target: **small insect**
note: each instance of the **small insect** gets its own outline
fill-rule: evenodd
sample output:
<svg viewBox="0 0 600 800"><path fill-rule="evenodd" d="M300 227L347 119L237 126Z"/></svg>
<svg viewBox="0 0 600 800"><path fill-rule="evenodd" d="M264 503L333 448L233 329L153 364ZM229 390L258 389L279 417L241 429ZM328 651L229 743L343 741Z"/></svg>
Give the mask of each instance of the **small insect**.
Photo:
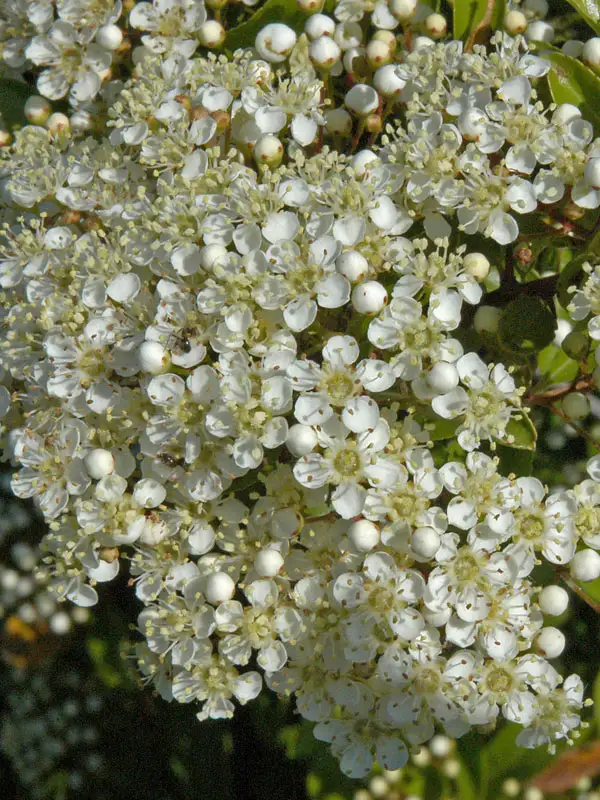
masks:
<svg viewBox="0 0 600 800"><path fill-rule="evenodd" d="M183 466L184 462L184 458L178 458L168 453L162 453L159 457L162 462L168 466L173 467Z"/></svg>
<svg viewBox="0 0 600 800"><path fill-rule="evenodd" d="M194 345L194 343L190 340L194 333L194 329L190 327L186 327L181 330L179 334L172 334L167 346L171 349L175 346L183 353L186 354L190 353ZM176 344L174 345L170 342L172 338Z"/></svg>

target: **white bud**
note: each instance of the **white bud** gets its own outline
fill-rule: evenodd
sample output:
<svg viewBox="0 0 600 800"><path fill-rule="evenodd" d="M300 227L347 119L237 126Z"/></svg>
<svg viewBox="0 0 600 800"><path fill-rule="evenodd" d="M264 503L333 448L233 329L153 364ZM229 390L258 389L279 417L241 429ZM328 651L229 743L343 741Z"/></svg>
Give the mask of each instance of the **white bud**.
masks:
<svg viewBox="0 0 600 800"><path fill-rule="evenodd" d="M363 32L359 24L355 22L344 22L337 25L334 35L334 39L341 49L345 51L351 48L357 48L362 44Z"/></svg>
<svg viewBox="0 0 600 800"><path fill-rule="evenodd" d="M561 402L562 409L566 415L573 420L581 420L586 418L590 412L590 405L589 398L584 394L580 392L573 392L566 395Z"/></svg>
<svg viewBox="0 0 600 800"><path fill-rule="evenodd" d="M377 91L372 87L366 84L359 84L352 87L346 94L344 101L345 105L353 112L359 116L366 116L377 110L379 103L379 97Z"/></svg>
<svg viewBox="0 0 600 800"><path fill-rule="evenodd" d="M548 14L549 8L547 0L525 0L522 7L529 16L539 19L544 19Z"/></svg>
<svg viewBox="0 0 600 800"><path fill-rule="evenodd" d="M557 107L552 116L552 122L556 125L563 125L567 124L575 119L581 118L582 114L579 108L569 103L563 103Z"/></svg>
<svg viewBox="0 0 600 800"><path fill-rule="evenodd" d="M303 13L308 14L313 14L323 9L324 4L324 0L296 0L298 9Z"/></svg>
<svg viewBox="0 0 600 800"><path fill-rule="evenodd" d="M254 567L259 576L267 578L276 576L284 565L284 559L279 551L272 547L266 547L258 552L254 560Z"/></svg>
<svg viewBox="0 0 600 800"><path fill-rule="evenodd" d="M70 126L70 119L64 114L56 112L50 115L46 122L46 128L53 134L55 134L65 130L69 130Z"/></svg>
<svg viewBox="0 0 600 800"><path fill-rule="evenodd" d="M418 3L417 0L392 0L389 4L389 9L394 17L400 22L403 23L409 21L414 15L416 11Z"/></svg>
<svg viewBox="0 0 600 800"><path fill-rule="evenodd" d="M336 29L336 23L332 18L326 15L318 13L310 17L306 22L304 27L304 31L310 39L316 39L322 36L333 36Z"/></svg>
<svg viewBox="0 0 600 800"><path fill-rule="evenodd" d="M371 796L377 800L387 797L389 795L390 785L383 775L375 775L369 783L369 791Z"/></svg>
<svg viewBox="0 0 600 800"><path fill-rule="evenodd" d="M527 29L528 23L527 19L521 11L517 9L512 9L505 14L503 25L504 23L504 28L509 35L514 36L521 34Z"/></svg>
<svg viewBox="0 0 600 800"><path fill-rule="evenodd" d="M569 596L565 589L559 586L553 585L545 587L540 593L538 601L542 613L552 616L560 616L565 612L569 604Z"/></svg>
<svg viewBox="0 0 600 800"><path fill-rule="evenodd" d="M198 28L197 34L201 45L207 48L216 48L222 45L226 37L226 32L222 24L213 19L205 22Z"/></svg>
<svg viewBox="0 0 600 800"><path fill-rule="evenodd" d="M135 484L132 495L135 501L140 505L148 509L157 507L165 500L167 492L165 486L157 480L150 478L142 478Z"/></svg>
<svg viewBox="0 0 600 800"><path fill-rule="evenodd" d="M231 599L235 593L236 587L235 583L229 575L223 572L216 572L209 575L206 580L205 589L204 593L207 601L214 605L224 602Z"/></svg>
<svg viewBox="0 0 600 800"><path fill-rule="evenodd" d="M167 370L170 363L170 358L165 348L159 342L151 341L145 341L140 346L138 352L138 362L142 371L153 375L157 375Z"/></svg>
<svg viewBox="0 0 600 800"><path fill-rule="evenodd" d="M74 132L81 133L89 131L93 128L94 122L93 117L91 113L80 108L71 115L70 120L71 127Z"/></svg>
<svg viewBox="0 0 600 800"><path fill-rule="evenodd" d="M322 36L310 42L309 51L309 56L312 62L318 67L322 69L330 69L340 60L342 53L341 49L337 43L329 36Z"/></svg>
<svg viewBox="0 0 600 800"><path fill-rule="evenodd" d="M294 424L289 429L286 441L286 446L295 457L300 457L309 453L317 446L317 436L314 430L308 426L300 424Z"/></svg>
<svg viewBox="0 0 600 800"><path fill-rule="evenodd" d="M51 113L52 109L51 103L45 98L39 95L35 95L28 98L24 107L24 114L26 118L30 123L38 125L44 125Z"/></svg>
<svg viewBox="0 0 600 800"><path fill-rule="evenodd" d="M502 787L502 792L505 796L509 798L518 797L521 791L521 786L518 780L514 778L508 778L503 782Z"/></svg>
<svg viewBox="0 0 600 800"><path fill-rule="evenodd" d="M211 271L219 259L227 255L228 251L223 245L215 244L210 244L202 247L200 251L200 266L207 271Z"/></svg>
<svg viewBox="0 0 600 800"><path fill-rule="evenodd" d="M297 36L293 29L286 25L281 23L269 23L256 35L255 47L261 57L271 63L280 63L286 60L297 42Z"/></svg>
<svg viewBox="0 0 600 800"><path fill-rule="evenodd" d="M545 795L541 790L536 787L527 787L523 796L523 800L545 800Z"/></svg>
<svg viewBox="0 0 600 800"><path fill-rule="evenodd" d="M98 45L107 50L113 51L119 48L123 41L123 32L121 28L114 24L109 24L100 27L96 33L95 39Z"/></svg>
<svg viewBox="0 0 600 800"><path fill-rule="evenodd" d="M379 528L372 522L365 519L355 521L349 526L347 534L350 541L356 550L360 552L366 552L371 550L379 544L380 538Z"/></svg>
<svg viewBox="0 0 600 800"><path fill-rule="evenodd" d="M90 477L95 480L99 480L110 474L114 471L115 463L113 454L108 450L100 448L96 448L86 455L84 461L85 467Z"/></svg>
<svg viewBox="0 0 600 800"><path fill-rule="evenodd" d="M49 620L49 626L52 632L57 635L63 635L69 632L72 626L71 619L67 613L63 611L59 611L52 615Z"/></svg>
<svg viewBox="0 0 600 800"><path fill-rule="evenodd" d="M349 250L342 253L336 261L337 272L339 272L351 282L355 282L361 279L368 273L369 265L367 260L359 251Z"/></svg>
<svg viewBox="0 0 600 800"><path fill-rule="evenodd" d="M354 287L351 297L351 301L353 306L356 311L362 314L377 314L387 303L388 299L388 295L384 286L377 281L370 280L362 283Z"/></svg>
<svg viewBox="0 0 600 800"><path fill-rule="evenodd" d="M584 42L580 40L568 40L562 45L561 49L562 53L570 57L580 59L582 56L584 48Z"/></svg>
<svg viewBox="0 0 600 800"><path fill-rule="evenodd" d="M325 127L328 133L333 134L349 134L353 124L351 115L344 108L335 108L325 112Z"/></svg>
<svg viewBox="0 0 600 800"><path fill-rule="evenodd" d="M554 39L555 35L554 29L551 24L541 20L537 20L529 24L525 33L525 38L529 41L552 43Z"/></svg>
<svg viewBox="0 0 600 800"><path fill-rule="evenodd" d="M254 147L253 152L253 157L258 164L263 164L271 167L275 167L279 165L283 157L284 149L282 143L277 137L270 134L265 134L259 138Z"/></svg>
<svg viewBox="0 0 600 800"><path fill-rule="evenodd" d="M432 368L426 376L426 380L433 391L439 394L443 394L450 391L458 386L459 380L459 375L457 369L453 364L446 362L437 362Z"/></svg>
<svg viewBox="0 0 600 800"><path fill-rule="evenodd" d="M571 574L576 581L587 582L595 580L600 576L600 556L595 550L587 549L583 549L576 553L570 564L570 570Z"/></svg>
<svg viewBox="0 0 600 800"><path fill-rule="evenodd" d="M365 174L369 167L369 165L374 165L378 158L376 154L372 151L367 149L364 149L355 154L352 158L350 164L353 169L360 178Z"/></svg>
<svg viewBox="0 0 600 800"><path fill-rule="evenodd" d="M463 258L463 263L468 273L478 281L482 281L486 279L490 270L490 263L486 256L481 253L469 253Z"/></svg>
<svg viewBox="0 0 600 800"><path fill-rule="evenodd" d="M480 306L475 314L473 323L476 331L480 333L485 332L494 334L497 333L502 313L500 309L490 306Z"/></svg>
<svg viewBox="0 0 600 800"><path fill-rule="evenodd" d="M389 64L392 58L392 54L387 44L383 42L375 40L371 40L367 45L365 53L367 62L372 69L377 69L384 65Z"/></svg>
<svg viewBox="0 0 600 800"><path fill-rule="evenodd" d="M416 557L420 560L428 560L432 558L439 549L441 542L439 534L432 527L422 527L416 529L412 536L411 543L411 547Z"/></svg>
<svg viewBox="0 0 600 800"><path fill-rule="evenodd" d="M386 64L378 69L373 76L373 83L378 92L385 98L389 98L399 94L407 83L397 74L397 68L395 64Z"/></svg>
<svg viewBox="0 0 600 800"><path fill-rule="evenodd" d="M542 629L536 638L535 643L536 650L544 657L550 659L556 658L561 655L564 650L566 641L563 633L555 627L550 626Z"/></svg>
<svg viewBox="0 0 600 800"><path fill-rule="evenodd" d="M428 746L433 756L442 759L447 758L453 750L455 746L454 742L445 735L437 734L430 741Z"/></svg>
<svg viewBox="0 0 600 800"><path fill-rule="evenodd" d="M600 157L591 157L586 163L584 175L586 181L595 189L600 189Z"/></svg>
<svg viewBox="0 0 600 800"><path fill-rule="evenodd" d="M425 29L432 38L437 39L445 35L447 31L447 22L444 16L438 13L433 13L428 16L425 21Z"/></svg>

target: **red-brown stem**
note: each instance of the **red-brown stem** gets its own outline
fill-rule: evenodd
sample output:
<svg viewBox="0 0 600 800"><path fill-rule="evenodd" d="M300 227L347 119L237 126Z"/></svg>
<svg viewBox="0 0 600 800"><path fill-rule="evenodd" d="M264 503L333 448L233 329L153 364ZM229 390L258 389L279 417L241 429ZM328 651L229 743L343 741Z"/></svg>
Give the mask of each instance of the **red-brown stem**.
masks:
<svg viewBox="0 0 600 800"><path fill-rule="evenodd" d="M568 573L561 571L559 574L560 579L588 605L597 613L600 614L600 603L598 603L585 592L574 580Z"/></svg>

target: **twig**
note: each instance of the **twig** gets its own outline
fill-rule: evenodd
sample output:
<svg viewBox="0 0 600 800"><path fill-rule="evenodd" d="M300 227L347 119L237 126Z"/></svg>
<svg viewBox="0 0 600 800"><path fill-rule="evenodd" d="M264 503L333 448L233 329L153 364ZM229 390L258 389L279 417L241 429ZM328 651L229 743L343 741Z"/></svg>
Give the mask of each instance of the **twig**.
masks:
<svg viewBox="0 0 600 800"><path fill-rule="evenodd" d="M576 423L570 418L560 409L555 405L553 404L549 406L551 410L565 421L581 436L591 443L594 447L600 451L600 443L591 436L586 430Z"/></svg>
<svg viewBox="0 0 600 800"><path fill-rule="evenodd" d="M561 571L559 574L560 579L585 602L589 606L597 613L600 614L600 603L598 603L585 592L573 579L567 572Z"/></svg>
<svg viewBox="0 0 600 800"><path fill-rule="evenodd" d="M558 400L570 393L574 391L590 391L594 385L594 381L590 374L574 380L568 387L558 387L539 394L531 394L526 397L526 402L530 404L551 406Z"/></svg>
<svg viewBox="0 0 600 800"><path fill-rule="evenodd" d="M464 48L465 52L470 52L478 37L486 28L491 27L492 17L495 6L495 0L487 0L486 10L484 16L481 21L471 33Z"/></svg>

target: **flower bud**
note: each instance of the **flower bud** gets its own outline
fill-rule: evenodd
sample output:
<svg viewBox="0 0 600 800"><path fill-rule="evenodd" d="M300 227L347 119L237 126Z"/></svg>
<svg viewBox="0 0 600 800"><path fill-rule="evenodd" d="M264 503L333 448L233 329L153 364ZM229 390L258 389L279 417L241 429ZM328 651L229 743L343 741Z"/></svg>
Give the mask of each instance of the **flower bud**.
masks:
<svg viewBox="0 0 600 800"><path fill-rule="evenodd" d="M354 308L358 313L375 315L388 303L388 295L384 286L377 281L371 280L362 283L354 287L351 297L351 301Z"/></svg>
<svg viewBox="0 0 600 800"><path fill-rule="evenodd" d="M375 40L371 40L366 47L365 53L367 62L372 69L376 69L390 62L392 58L392 54L389 47L383 42Z"/></svg>
<svg viewBox="0 0 600 800"><path fill-rule="evenodd" d="M283 158L284 150L282 143L277 137L270 134L264 134L256 143L253 150L253 157L257 164L261 164L273 168L279 166Z"/></svg>
<svg viewBox="0 0 600 800"><path fill-rule="evenodd" d="M351 116L345 109L339 108L335 108L325 112L325 127L328 133L333 134L348 134L352 128L353 121Z"/></svg>
<svg viewBox="0 0 600 800"><path fill-rule="evenodd" d="M354 522L349 526L347 534L350 541L355 549L360 552L366 552L373 549L379 544L380 538L380 534L378 526L374 523L365 519L361 519Z"/></svg>
<svg viewBox="0 0 600 800"><path fill-rule="evenodd" d="M308 15L317 13L323 10L324 4L324 0L297 0L297 6L300 11Z"/></svg>
<svg viewBox="0 0 600 800"><path fill-rule="evenodd" d="M321 13L317 13L310 17L305 24L304 31L309 39L313 40L325 36L333 36L336 29L336 22L330 17Z"/></svg>
<svg viewBox="0 0 600 800"><path fill-rule="evenodd" d="M444 735L436 734L430 741L428 746L432 754L435 758L444 759L448 757L453 751L455 747L454 741Z"/></svg>
<svg viewBox="0 0 600 800"><path fill-rule="evenodd" d="M519 9L512 9L506 13L503 23L505 31L511 36L524 33L527 28L528 24L527 18L525 16Z"/></svg>
<svg viewBox="0 0 600 800"><path fill-rule="evenodd" d="M590 412L590 405L589 398L584 394L580 392L571 392L561 399L561 403L562 409L566 416L573 420L581 420L586 418Z"/></svg>
<svg viewBox="0 0 600 800"><path fill-rule="evenodd" d="M163 345L155 341L145 341L140 346L138 352L138 362L142 371L153 375L157 375L166 371L170 363L169 355Z"/></svg>
<svg viewBox="0 0 600 800"><path fill-rule="evenodd" d="M548 15L549 7L547 0L524 0L522 7L529 18L543 19Z"/></svg>
<svg viewBox="0 0 600 800"><path fill-rule="evenodd" d="M372 37L372 41L381 41L388 45L389 50L392 54L395 52L397 45L397 40L395 35L393 31L389 30L382 30L384 29L375 31Z"/></svg>
<svg viewBox="0 0 600 800"><path fill-rule="evenodd" d="M378 134L382 132L383 126L383 119L381 115L377 114L370 114L365 121L365 130L369 133L374 134Z"/></svg>
<svg viewBox="0 0 600 800"><path fill-rule="evenodd" d="M600 556L595 550L589 549L583 549L576 553L570 564L570 573L575 580L582 582L588 582L596 580L600 575Z"/></svg>
<svg viewBox="0 0 600 800"><path fill-rule="evenodd" d="M86 455L84 459L84 463L89 476L94 480L99 480L110 474L114 471L115 463L114 457L110 451L100 448L96 448Z"/></svg>
<svg viewBox="0 0 600 800"><path fill-rule="evenodd" d="M588 354L589 348L589 339L585 334L579 331L570 331L563 340L561 345L563 350L568 357L577 360L581 360Z"/></svg>
<svg viewBox="0 0 600 800"><path fill-rule="evenodd" d="M392 0L389 4L389 9L394 17L401 23L406 23L413 17L417 9L418 1L416 0Z"/></svg>
<svg viewBox="0 0 600 800"><path fill-rule="evenodd" d="M569 604L569 596L565 589L559 586L553 585L545 587L540 593L538 601L542 613L551 616L560 616L565 612Z"/></svg>
<svg viewBox="0 0 600 800"><path fill-rule="evenodd" d="M351 282L356 282L364 277L368 273L369 267L367 259L357 251L349 250L342 253L336 261L337 271L345 277Z"/></svg>
<svg viewBox="0 0 600 800"><path fill-rule="evenodd" d="M91 113L82 109L79 109L72 114L70 118L71 129L76 133L84 133L93 129L94 125L94 119L91 114Z"/></svg>
<svg viewBox="0 0 600 800"><path fill-rule="evenodd" d="M385 98L389 98L399 94L407 82L397 75L397 68L395 64L386 64L378 69L373 76L373 84L379 93Z"/></svg>
<svg viewBox="0 0 600 800"><path fill-rule="evenodd" d="M12 135L9 131L0 129L0 147L7 147L11 144L13 139Z"/></svg>
<svg viewBox="0 0 600 800"><path fill-rule="evenodd" d="M525 38L530 42L534 41L539 42L552 43L555 37L554 27L550 24L541 20L537 20L529 24L525 33Z"/></svg>
<svg viewBox="0 0 600 800"><path fill-rule="evenodd" d="M423 561L427 561L433 558L440 546L441 542L439 534L431 527L423 527L415 529L411 539L411 548L418 559Z"/></svg>
<svg viewBox="0 0 600 800"><path fill-rule="evenodd" d="M214 605L230 600L234 595L236 587L235 583L229 575L223 572L216 572L209 575L206 580L204 596L208 602Z"/></svg>
<svg viewBox="0 0 600 800"><path fill-rule="evenodd" d="M50 102L45 98L38 95L33 95L27 99L24 108L24 115L29 122L36 125L44 125L51 114L52 106Z"/></svg>
<svg viewBox="0 0 600 800"><path fill-rule="evenodd" d="M315 39L310 43L309 50L309 57L316 67L323 69L331 69L341 59L342 51L339 45L329 36L324 36Z"/></svg>
<svg viewBox="0 0 600 800"><path fill-rule="evenodd" d="M473 323L476 331L480 333L484 332L492 334L496 334L498 332L500 321L502 314L501 310L492 306L487 306L480 306L475 314Z"/></svg>
<svg viewBox="0 0 600 800"><path fill-rule="evenodd" d="M346 94L344 102L348 109L361 117L367 116L377 110L379 106L379 97L377 91L372 87L366 84L359 83L352 87Z"/></svg>
<svg viewBox="0 0 600 800"><path fill-rule="evenodd" d="M544 657L550 659L554 659L561 655L565 647L565 637L563 633L555 627L550 626L542 629L536 638L535 643L536 650Z"/></svg>
<svg viewBox="0 0 600 800"><path fill-rule="evenodd" d="M583 52L584 48L584 42L580 40L568 40L562 45L561 49L562 53L570 57L578 59L582 57Z"/></svg>
<svg viewBox="0 0 600 800"><path fill-rule="evenodd" d="M220 47L223 43L226 37L226 32L222 24L215 20L209 20L201 24L197 32L198 38L202 46L210 49Z"/></svg>
<svg viewBox="0 0 600 800"><path fill-rule="evenodd" d="M297 36L293 29L282 23L269 23L256 35L255 47L261 57L271 63L280 63L286 60L296 44L297 40Z"/></svg>
<svg viewBox="0 0 600 800"><path fill-rule="evenodd" d="M426 19L424 25L426 32L434 39L438 39L445 35L447 31L447 22L444 16L438 13L432 13Z"/></svg>
<svg viewBox="0 0 600 800"><path fill-rule="evenodd" d="M56 134L70 129L70 120L65 114L56 112L50 115L46 122L46 127L50 132L52 134Z"/></svg>
<svg viewBox="0 0 600 800"><path fill-rule="evenodd" d="M121 45L123 41L123 30L113 23L100 27L96 33L95 39L97 44L104 49L112 51L117 50Z"/></svg>
<svg viewBox="0 0 600 800"><path fill-rule="evenodd" d="M481 253L469 253L463 258L463 263L468 273L474 278L479 281L482 281L486 279L490 270L490 263L486 256Z"/></svg>
<svg viewBox="0 0 600 800"><path fill-rule="evenodd" d="M433 391L439 394L443 394L450 391L458 386L459 380L459 375L456 367L450 363L440 361L432 367L426 377L427 382Z"/></svg>
<svg viewBox="0 0 600 800"><path fill-rule="evenodd" d="M286 446L295 457L300 457L309 453L317 446L317 436L314 430L310 426L299 424L294 424L289 429L286 441Z"/></svg>
<svg viewBox="0 0 600 800"><path fill-rule="evenodd" d="M521 792L521 786L518 780L514 778L507 778L502 784L502 792L506 797L510 798L514 798L518 797Z"/></svg>
<svg viewBox="0 0 600 800"><path fill-rule="evenodd" d="M254 560L254 568L258 574L262 577L268 578L276 576L280 571L284 564L284 559L280 551L272 547L266 547L258 552Z"/></svg>

